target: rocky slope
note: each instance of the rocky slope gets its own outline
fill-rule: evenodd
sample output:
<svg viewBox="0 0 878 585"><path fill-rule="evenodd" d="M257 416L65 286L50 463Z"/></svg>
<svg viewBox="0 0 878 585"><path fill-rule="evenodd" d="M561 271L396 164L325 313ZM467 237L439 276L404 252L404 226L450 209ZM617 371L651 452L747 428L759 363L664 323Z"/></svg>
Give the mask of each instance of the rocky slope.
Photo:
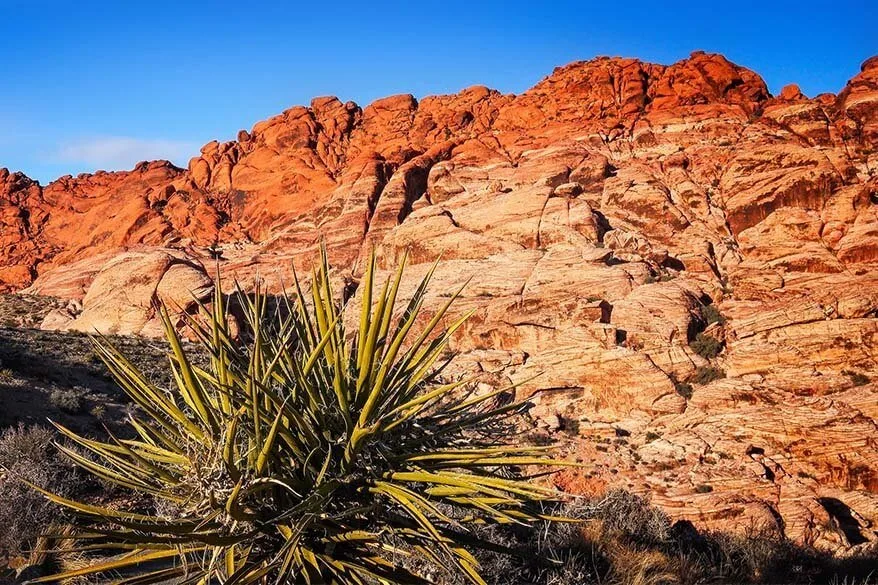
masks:
<svg viewBox="0 0 878 585"><path fill-rule="evenodd" d="M186 309L192 294L206 295L215 265L248 286L259 276L275 290L291 279L291 265L306 266L322 237L341 276L354 285L367 250L377 249L382 267L391 267L409 249L415 278L442 252L432 301L471 278L457 310L477 309L457 343L459 371L479 371L486 385L528 380L518 391L538 403L532 412L545 435L564 444L571 457L592 463L588 471L563 473L557 480L568 490L593 491L616 485L647 494L670 514L711 527L769 527L798 540L844 550L878 539L878 365L874 352L878 338L878 60L872 57L839 93L808 98L792 85L773 97L759 76L716 55L698 53L670 67L607 57L561 67L523 95L505 95L481 86L418 101L410 95L387 97L364 108L326 96L257 124L228 143L210 142L184 171L164 161L139 163L133 171L63 177L44 188L20 174L0 170L0 288L67 299L42 322L46 328L156 334L152 303L156 297Z"/></svg>

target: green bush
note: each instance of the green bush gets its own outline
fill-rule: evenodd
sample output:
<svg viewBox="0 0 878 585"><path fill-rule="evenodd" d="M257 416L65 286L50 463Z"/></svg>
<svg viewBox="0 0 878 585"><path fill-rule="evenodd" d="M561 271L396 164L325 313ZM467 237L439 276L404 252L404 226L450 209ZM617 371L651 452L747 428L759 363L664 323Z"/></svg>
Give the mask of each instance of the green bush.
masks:
<svg viewBox="0 0 878 585"><path fill-rule="evenodd" d="M660 282L667 282L673 280L677 275L664 269L662 269L655 273L650 272L646 277L643 284L650 284Z"/></svg>
<svg viewBox="0 0 878 585"><path fill-rule="evenodd" d="M661 434L657 433L653 431L648 431L645 436L646 443L647 442L651 442L653 441L661 438Z"/></svg>
<svg viewBox="0 0 878 585"><path fill-rule="evenodd" d="M701 306L701 312L703 320L709 325L715 323L722 325L726 323L726 318L722 315L717 307L711 304Z"/></svg>
<svg viewBox="0 0 878 585"><path fill-rule="evenodd" d="M395 310L404 265L375 293L375 260L370 261L361 285L362 299L358 329L348 336L342 316L343 307L332 292L325 250L307 296L296 279L296 295L282 300L282 310L267 318L266 295L241 296L247 321L240 341L232 337L219 282L208 318L188 322L212 359L209 368L194 368L166 311L161 308L175 382L167 391L151 382L106 340L95 340L96 351L141 412L130 419L135 438L106 443L86 439L59 425L60 432L94 455L95 461L62 448L78 464L102 479L153 497L160 511L118 510L76 502L46 492L48 498L78 513L82 544L114 554L121 549L128 552L79 570L39 579L45 581L112 572L143 583L182 579L188 583L426 583L424 575L406 568L399 558L412 555L482 584L473 550L493 545L473 536L470 528L511 522L526 525L544 519L543 506L558 499L555 491L518 478L518 467L556 465L543 448L506 446L499 441L513 436L511 420L527 406L502 400L509 388L478 395L465 382L440 379L450 337L468 317L451 318L448 310L459 290L430 319L419 319L431 270L399 312ZM416 323L427 322L416 335Z"/></svg>
<svg viewBox="0 0 878 585"><path fill-rule="evenodd" d="M686 382L674 381L674 386L677 393L688 400L692 398L693 393L693 389L692 385Z"/></svg>
<svg viewBox="0 0 878 585"><path fill-rule="evenodd" d="M702 333L698 333L695 338L690 344L690 346L697 354L706 359L710 360L716 357L722 350L723 343L712 336Z"/></svg>
<svg viewBox="0 0 878 585"><path fill-rule="evenodd" d="M85 407L85 392L80 389L56 389L51 392L49 399L50 404L62 411L71 414L78 414L84 411Z"/></svg>
<svg viewBox="0 0 878 585"><path fill-rule="evenodd" d="M693 375L689 379L689 381L700 385L704 385L721 378L725 378L725 371L719 368L711 366L700 366L695 371Z"/></svg>

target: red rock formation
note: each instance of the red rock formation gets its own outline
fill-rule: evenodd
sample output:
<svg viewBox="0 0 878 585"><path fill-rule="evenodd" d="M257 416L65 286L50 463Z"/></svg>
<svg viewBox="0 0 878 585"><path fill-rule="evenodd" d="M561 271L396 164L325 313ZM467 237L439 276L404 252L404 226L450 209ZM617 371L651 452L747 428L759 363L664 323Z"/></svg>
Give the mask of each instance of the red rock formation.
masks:
<svg viewBox="0 0 878 585"><path fill-rule="evenodd" d="M322 236L343 276L356 280L363 253L375 246L383 268L393 265L409 249L416 277L441 252L446 261L437 269L436 295L472 278L458 309L477 309L457 341L460 370L478 370L489 385L531 379L519 391L534 397L536 420L590 466L589 477L566 473L566 486L618 485L646 493L675 515L711 525L769 523L797 539L839 547L851 533L832 529L835 510L820 503L831 497L850 507L861 539L875 540L878 521L878 364L874 358L878 327L878 58L870 59L839 94L808 98L793 86L772 97L759 76L716 55L698 53L670 67L607 57L561 67L522 95L504 95L480 86L419 101L408 95L388 97L365 107L321 97L240 132L236 141L206 144L184 171L164 162L140 163L133 171L65 177L43 188L21 175L0 171L0 289L18 289L35 281L29 291L85 300L81 314L51 320L50 327L103 326L152 333L146 302L168 286L201 288L204 280L167 247L212 266L208 245L222 248L222 267L246 284L259 275L275 287L290 277L292 263L307 263ZM132 252L147 278L131 312L112 293L120 262L130 262ZM720 355L707 359L689 346L699 332L723 345ZM714 303L726 321L707 324L704 305ZM724 370L726 377L706 382L708 366Z"/></svg>

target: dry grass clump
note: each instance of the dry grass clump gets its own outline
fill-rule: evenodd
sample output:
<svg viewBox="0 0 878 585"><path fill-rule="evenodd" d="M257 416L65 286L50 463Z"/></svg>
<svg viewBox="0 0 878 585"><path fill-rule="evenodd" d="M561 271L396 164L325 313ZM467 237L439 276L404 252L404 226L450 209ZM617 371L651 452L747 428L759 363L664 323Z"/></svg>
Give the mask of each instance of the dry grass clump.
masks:
<svg viewBox="0 0 878 585"><path fill-rule="evenodd" d="M626 538L621 538L618 532L609 527L609 523L602 520L594 520L587 523L582 531L582 536L591 548L594 554L603 560L607 567L605 578L594 583L611 583L637 585L659 585L680 583L679 574L679 562L660 549L646 547Z"/></svg>
<svg viewBox="0 0 878 585"><path fill-rule="evenodd" d="M617 489L609 492L595 506L595 519L602 521L607 529L617 534L624 535L641 543L657 544L667 542L671 533L671 523L668 517L659 509L649 505L648 501L641 497L624 490Z"/></svg>
<svg viewBox="0 0 878 585"><path fill-rule="evenodd" d="M73 530L70 526L56 525L45 527L46 534L38 537L24 565L15 571L15 582L22 583L59 572L79 570L93 561L86 554L79 549L73 536ZM59 581L59 585L89 585L90 579L83 577L75 577Z"/></svg>

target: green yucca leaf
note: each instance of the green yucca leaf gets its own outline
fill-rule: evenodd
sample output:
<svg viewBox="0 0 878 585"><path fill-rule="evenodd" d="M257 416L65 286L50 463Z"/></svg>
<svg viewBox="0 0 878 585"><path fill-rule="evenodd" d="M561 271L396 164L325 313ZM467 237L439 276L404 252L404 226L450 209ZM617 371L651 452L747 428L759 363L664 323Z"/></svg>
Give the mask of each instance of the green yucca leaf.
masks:
<svg viewBox="0 0 878 585"><path fill-rule="evenodd" d="M216 422L212 414L215 405L210 404L188 358L182 347L180 339L166 308L162 306L160 310L160 314L166 337L173 352L173 359L171 367L180 394L189 406L193 409L204 424L215 431Z"/></svg>
<svg viewBox="0 0 878 585"><path fill-rule="evenodd" d="M374 254L367 259L354 306L344 307L333 290L327 251L323 247L307 283L293 271L294 293L273 298L258 283L252 294L225 294L218 278L210 305L200 304L200 315L183 317L202 357L194 354L164 307L158 308L169 347L170 388L156 386L103 336L93 338L95 350L139 411L130 418L131 434L103 441L85 438L58 424L58 431L79 448L58 447L76 464L102 479L171 504L167 516L97 506L38 491L77 514L79 550L106 554L91 566L41 580L113 574L119 584L181 583L216 584L323 583L353 584L430 582L396 561L419 557L444 569L456 570L474 584L484 583L470 548L503 549L474 536L470 529L483 524L526 524L552 517L545 507L563 496L550 487L526 481L519 468L557 468L547 448L512 446L491 425L507 425L525 409L520 403L496 404L515 387L474 395L470 381L443 378L450 340L472 313L451 313L464 288L456 289L427 320L421 316L437 260L411 290L404 286L408 255L381 283Z"/></svg>
<svg viewBox="0 0 878 585"><path fill-rule="evenodd" d="M187 568L183 566L179 566L146 573L141 575L125 579L118 579L112 582L112 585L150 585L158 583L174 582L174 580L186 574Z"/></svg>
<svg viewBox="0 0 878 585"><path fill-rule="evenodd" d="M124 555L120 558L96 564L83 568L69 571L47 577L36 578L31 582L35 583L60 581L86 575L117 570L162 559L185 557L189 553L201 551L202 547L196 548L186 548L182 549L172 548L165 550Z"/></svg>

